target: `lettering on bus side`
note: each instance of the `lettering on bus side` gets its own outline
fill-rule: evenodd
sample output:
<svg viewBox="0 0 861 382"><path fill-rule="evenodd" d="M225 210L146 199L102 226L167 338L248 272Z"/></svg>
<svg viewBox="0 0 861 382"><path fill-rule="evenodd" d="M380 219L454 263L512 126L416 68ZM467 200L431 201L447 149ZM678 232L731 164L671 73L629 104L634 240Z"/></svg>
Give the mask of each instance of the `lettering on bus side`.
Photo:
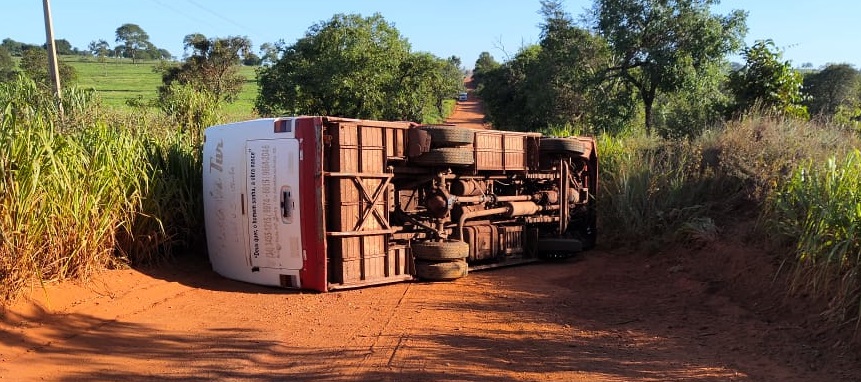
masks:
<svg viewBox="0 0 861 382"><path fill-rule="evenodd" d="M256 260L260 255L260 238L258 216L258 203L257 182L256 153L249 148L249 176L250 194L251 216L252 240L252 255Z"/></svg>
<svg viewBox="0 0 861 382"><path fill-rule="evenodd" d="M219 172L223 172L223 140L219 140L217 144L215 149L215 153L214 157L210 157L210 173L213 169Z"/></svg>

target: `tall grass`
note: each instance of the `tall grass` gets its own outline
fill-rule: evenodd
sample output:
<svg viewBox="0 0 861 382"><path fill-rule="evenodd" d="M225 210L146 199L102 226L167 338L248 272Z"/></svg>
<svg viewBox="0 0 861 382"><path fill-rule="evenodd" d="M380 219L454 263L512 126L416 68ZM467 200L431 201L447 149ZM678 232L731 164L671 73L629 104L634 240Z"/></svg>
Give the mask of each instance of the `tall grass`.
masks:
<svg viewBox="0 0 861 382"><path fill-rule="evenodd" d="M827 299L831 305L825 315L861 326L861 152L857 148L861 146L857 133L839 127L760 113L753 113L714 128L691 140L666 140L638 135L619 137L602 136L598 140L600 157L599 220L602 242L656 248L666 243L705 242L715 239L720 227L742 219L758 222L755 232L748 232L753 239L768 240L791 253L783 267L791 272L790 292L810 294Z"/></svg>
<svg viewBox="0 0 861 382"><path fill-rule="evenodd" d="M133 262L151 262L163 258L175 244L199 238L200 207L199 174L200 165L199 151L178 133L161 137L142 126L124 126L107 119L99 111L92 94L72 89L66 90L64 101L66 117L61 119L49 95L31 81L22 77L15 81L0 84L0 211L0 299L11 299L35 280L47 281L73 277L85 277L100 269Z"/></svg>
<svg viewBox="0 0 861 382"><path fill-rule="evenodd" d="M807 292L827 299L830 304L829 316L843 320L851 318L857 325L861 324L861 253L861 151L854 150L843 158L832 157L824 162L808 160L798 167L778 188L770 200L768 217L776 231L784 237L795 239L794 252L795 261L792 265L792 290Z"/></svg>
<svg viewBox="0 0 861 382"><path fill-rule="evenodd" d="M670 241L707 241L713 239L718 232L713 219L734 204L739 195L739 188L735 183L704 165L701 147L691 141L665 141L644 136L634 136L619 138L603 136L598 139L598 150L600 154L599 220L601 224L602 240L628 245L654 247Z"/></svg>

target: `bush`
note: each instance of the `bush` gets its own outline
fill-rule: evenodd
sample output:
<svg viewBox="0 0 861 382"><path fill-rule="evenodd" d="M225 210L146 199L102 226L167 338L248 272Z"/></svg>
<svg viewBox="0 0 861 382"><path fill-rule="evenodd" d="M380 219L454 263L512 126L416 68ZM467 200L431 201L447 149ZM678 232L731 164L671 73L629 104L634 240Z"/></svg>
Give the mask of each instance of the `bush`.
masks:
<svg viewBox="0 0 861 382"><path fill-rule="evenodd" d="M164 113L174 118L177 124L192 137L201 137L203 128L220 123L221 118L217 111L220 106L220 101L215 95L204 90L197 90L191 85L171 84L167 90L160 96L159 104Z"/></svg>

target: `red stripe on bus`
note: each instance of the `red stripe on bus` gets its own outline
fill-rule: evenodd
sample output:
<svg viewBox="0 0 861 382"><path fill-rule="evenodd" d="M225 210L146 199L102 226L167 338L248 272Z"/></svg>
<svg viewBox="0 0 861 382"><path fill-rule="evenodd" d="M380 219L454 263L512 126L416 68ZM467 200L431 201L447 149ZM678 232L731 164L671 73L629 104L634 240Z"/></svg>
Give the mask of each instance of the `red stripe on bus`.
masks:
<svg viewBox="0 0 861 382"><path fill-rule="evenodd" d="M300 271L301 288L327 292L326 246L323 207L322 148L321 140L322 128L322 117L301 117L296 119L296 128L295 135L299 142L299 147L301 158L299 166L299 177L302 245L304 253L303 267Z"/></svg>

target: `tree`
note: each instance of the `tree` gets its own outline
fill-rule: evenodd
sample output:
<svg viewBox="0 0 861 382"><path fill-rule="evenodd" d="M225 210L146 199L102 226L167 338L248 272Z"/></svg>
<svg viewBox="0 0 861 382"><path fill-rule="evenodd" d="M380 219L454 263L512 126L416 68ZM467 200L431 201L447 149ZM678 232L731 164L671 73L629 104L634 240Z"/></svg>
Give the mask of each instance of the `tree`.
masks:
<svg viewBox="0 0 861 382"><path fill-rule="evenodd" d="M583 28L576 26L568 13L563 10L560 0L542 0L540 13L545 17L541 27L541 52L538 62L538 71L530 82L534 83L532 93L533 109L542 110L541 122L545 127L571 125L593 132L604 131L618 131L627 126L634 112L629 91L619 79L608 75L607 69L614 64L610 47L605 39Z"/></svg>
<svg viewBox="0 0 861 382"><path fill-rule="evenodd" d="M21 56L23 53L23 44L14 40L10 38L5 38L0 45L12 56Z"/></svg>
<svg viewBox="0 0 861 382"><path fill-rule="evenodd" d="M385 86L384 91L387 95L388 103L383 111L387 118L402 120L416 120L424 122L440 122L425 120L428 116L433 115L438 119L443 113L444 101L452 98L463 89L463 74L453 58L441 59L429 53L411 53L400 65L396 76L396 80Z"/></svg>
<svg viewBox="0 0 861 382"><path fill-rule="evenodd" d="M60 40L55 39L54 42L55 48L58 55L72 55L76 53L69 41L65 39L58 39ZM47 44L42 44L42 49L47 49Z"/></svg>
<svg viewBox="0 0 861 382"><path fill-rule="evenodd" d="M529 46L518 52L514 59L500 66L485 52L479 57L473 77L477 82L478 93L485 102L486 114L496 128L533 131L559 127L572 127L593 132L605 131L616 132L627 126L634 113L630 90L617 77L606 77L607 68L613 64L613 57L605 39L575 25L571 17L563 10L559 1L542 1L541 13L544 17L541 27L541 39L538 45Z"/></svg>
<svg viewBox="0 0 861 382"><path fill-rule="evenodd" d="M242 64L246 66L258 66L262 64L262 59L254 53L252 52L247 52L242 58Z"/></svg>
<svg viewBox="0 0 861 382"><path fill-rule="evenodd" d="M802 75L793 69L789 61L782 61L782 55L771 40L761 40L755 42L753 46L744 49L742 54L746 61L745 65L739 70L730 73L728 86L735 98L735 112L742 112L758 106L778 112L799 117L804 117L808 115L806 107L802 106L803 96L801 90L803 83Z"/></svg>
<svg viewBox="0 0 861 382"><path fill-rule="evenodd" d="M110 46L106 40L101 39L97 41L94 40L89 43L88 48L92 55L96 56L99 62L105 62L106 58L110 55Z"/></svg>
<svg viewBox="0 0 861 382"><path fill-rule="evenodd" d="M173 56L168 50L164 49L158 49L157 52L157 58L163 60L169 60L173 59Z"/></svg>
<svg viewBox="0 0 861 382"><path fill-rule="evenodd" d="M484 86L487 75L493 71L499 68L501 64L497 62L489 52L483 51L485 52L481 52L475 63L472 71L471 80L475 88L476 94L481 94Z"/></svg>
<svg viewBox="0 0 861 382"><path fill-rule="evenodd" d="M710 14L710 6L718 4L718 0L595 0L592 12L595 30L606 39L619 61L611 69L615 74L636 88L644 108L646 130L651 133L653 104L659 92L673 92L678 90L690 79L698 75L708 63L722 59L725 55L738 49L746 32L746 13L736 10L725 16Z"/></svg>
<svg viewBox="0 0 861 382"><path fill-rule="evenodd" d="M259 47L260 57L262 61L262 65L271 65L278 61L279 55L279 44L264 43Z"/></svg>
<svg viewBox="0 0 861 382"><path fill-rule="evenodd" d="M803 80L803 93L807 96L804 103L812 115L821 115L832 116L836 114L841 107L853 109L859 106L859 87L861 87L861 73L849 64L830 64L820 71L806 75Z"/></svg>
<svg viewBox="0 0 861 382"><path fill-rule="evenodd" d="M139 26L135 24L127 23L117 28L115 42L121 43L123 57L131 58L133 63L135 63L140 51L145 51L151 47L148 34Z"/></svg>
<svg viewBox="0 0 861 382"><path fill-rule="evenodd" d="M481 52L478 58L475 63L472 76L474 81L480 83L482 79L482 76L491 71L497 69L500 65L493 57L489 52L483 51L485 52Z"/></svg>
<svg viewBox="0 0 861 382"><path fill-rule="evenodd" d="M0 82L8 81L14 79L16 75L15 63L14 63L10 54L6 48L0 45Z"/></svg>
<svg viewBox="0 0 861 382"><path fill-rule="evenodd" d="M262 68L258 73L259 92L255 107L262 115L284 114L316 114L371 119L388 119L398 116L401 112L392 108L391 103L392 91L410 92L414 89L396 89L392 84L400 79L400 66L410 55L408 42L403 38L394 26L385 21L379 13L366 18L356 14L337 14L327 21L320 22L310 27L306 34L294 44L283 49L281 58L271 66Z"/></svg>
<svg viewBox="0 0 861 382"><path fill-rule="evenodd" d="M160 89L160 94L164 97L170 92L171 86L174 82L184 85L189 85L199 91L205 91L213 95L216 99L231 102L235 101L246 78L238 74L238 68L241 63L241 57L250 52L251 42L247 37L231 36L224 38L208 38L201 34L189 34L184 39L184 47L187 52L191 52L182 65L157 68L162 74L163 85Z"/></svg>
<svg viewBox="0 0 861 382"><path fill-rule="evenodd" d="M530 45L520 49L516 55L510 60L496 68L479 73L478 94L484 102L486 118L490 120L496 128L512 130L535 130L537 126L544 127L538 119L535 110L530 108L529 79L534 78L533 74L540 58L541 49L540 45Z"/></svg>
<svg viewBox="0 0 861 382"><path fill-rule="evenodd" d="M51 80L48 71L48 60L46 50L37 47L24 50L20 65L22 72L35 82L47 88L51 88ZM66 84L75 82L78 77L74 69L63 61L58 61L59 75L62 83Z"/></svg>
<svg viewBox="0 0 861 382"><path fill-rule="evenodd" d="M731 102L730 96L724 91L726 76L729 71L729 64L724 60L708 64L699 71L699 75L689 79L677 92L660 94L655 102L654 123L654 131L664 138L681 138L698 136L705 130L722 121L725 111Z"/></svg>

